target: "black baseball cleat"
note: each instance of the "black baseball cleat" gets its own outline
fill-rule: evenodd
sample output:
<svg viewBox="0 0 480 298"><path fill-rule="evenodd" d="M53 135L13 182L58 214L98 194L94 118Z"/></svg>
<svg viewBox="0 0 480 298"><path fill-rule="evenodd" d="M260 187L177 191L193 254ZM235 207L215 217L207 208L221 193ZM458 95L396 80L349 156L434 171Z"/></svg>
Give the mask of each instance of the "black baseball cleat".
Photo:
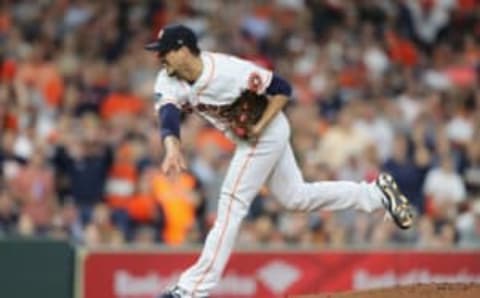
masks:
<svg viewBox="0 0 480 298"><path fill-rule="evenodd" d="M158 298L183 298L180 295L172 292L167 292L163 294L162 293L159 297L158 295Z"/></svg>
<svg viewBox="0 0 480 298"><path fill-rule="evenodd" d="M411 227L413 223L413 208L405 195L401 193L394 179L390 174L386 173L380 173L376 180L376 184L383 194L383 198L382 202L384 206L390 214L397 226L403 229L407 229Z"/></svg>
<svg viewBox="0 0 480 298"><path fill-rule="evenodd" d="M183 290L176 286L171 289L157 297L158 298L183 298L182 294Z"/></svg>
<svg viewBox="0 0 480 298"><path fill-rule="evenodd" d="M158 298L180 298L191 297L186 291L182 289L177 286L176 286L171 289L157 297ZM207 297L198 297L201 298L209 298ZM196 295L195 297L197 297Z"/></svg>

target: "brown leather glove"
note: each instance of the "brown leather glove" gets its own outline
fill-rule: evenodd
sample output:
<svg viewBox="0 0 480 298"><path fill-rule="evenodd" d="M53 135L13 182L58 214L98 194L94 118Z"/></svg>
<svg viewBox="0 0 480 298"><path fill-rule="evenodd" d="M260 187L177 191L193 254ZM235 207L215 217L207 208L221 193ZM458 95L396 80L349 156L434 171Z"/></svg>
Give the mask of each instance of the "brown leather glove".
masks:
<svg viewBox="0 0 480 298"><path fill-rule="evenodd" d="M262 94L257 94L256 92L249 90L244 90L234 103L229 108L222 111L223 116L229 120L231 130L239 139L248 140L250 136L249 134L250 130L261 118L268 105L268 100L266 96Z"/></svg>

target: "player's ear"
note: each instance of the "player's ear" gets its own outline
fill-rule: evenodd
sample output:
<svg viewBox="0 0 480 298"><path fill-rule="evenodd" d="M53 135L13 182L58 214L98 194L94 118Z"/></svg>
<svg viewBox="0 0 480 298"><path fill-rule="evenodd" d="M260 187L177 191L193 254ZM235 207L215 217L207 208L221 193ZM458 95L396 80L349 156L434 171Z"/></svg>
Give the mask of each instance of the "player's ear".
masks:
<svg viewBox="0 0 480 298"><path fill-rule="evenodd" d="M189 51L189 49L185 46L183 46L178 50L181 51L182 55L188 55Z"/></svg>

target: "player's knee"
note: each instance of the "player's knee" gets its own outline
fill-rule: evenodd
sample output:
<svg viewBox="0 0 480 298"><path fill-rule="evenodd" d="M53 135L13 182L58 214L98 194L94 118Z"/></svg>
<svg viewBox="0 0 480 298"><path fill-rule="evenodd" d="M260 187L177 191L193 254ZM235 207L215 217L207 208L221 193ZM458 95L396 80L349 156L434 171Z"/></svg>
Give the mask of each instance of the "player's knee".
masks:
<svg viewBox="0 0 480 298"><path fill-rule="evenodd" d="M289 200L286 205L286 209L290 211L294 211L307 212L312 211L308 203L308 202L305 201L301 199L297 198L298 199Z"/></svg>
<svg viewBox="0 0 480 298"><path fill-rule="evenodd" d="M290 211L307 211L304 202L304 198L302 188L303 187L299 186L291 189L281 194L278 194L278 197L284 208Z"/></svg>
<svg viewBox="0 0 480 298"><path fill-rule="evenodd" d="M286 210L293 211L299 211L299 202L296 200L292 198L288 198L282 201L283 205Z"/></svg>
<svg viewBox="0 0 480 298"><path fill-rule="evenodd" d="M236 194L222 191L220 197L218 205L218 215L228 215L228 216L232 215L236 217L241 217L241 218L245 217L249 209L249 205L246 201L246 199L241 197Z"/></svg>
<svg viewBox="0 0 480 298"><path fill-rule="evenodd" d="M277 196L278 199L282 204L284 208L290 211L298 211L301 206L300 205L300 201L297 192L291 192L287 193L281 194Z"/></svg>

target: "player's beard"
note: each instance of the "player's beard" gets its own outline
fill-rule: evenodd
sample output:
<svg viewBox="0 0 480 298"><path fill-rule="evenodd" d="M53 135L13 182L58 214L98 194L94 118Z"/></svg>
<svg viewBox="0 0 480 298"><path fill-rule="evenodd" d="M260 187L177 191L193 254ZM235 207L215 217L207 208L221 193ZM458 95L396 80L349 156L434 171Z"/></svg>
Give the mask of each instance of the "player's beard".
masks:
<svg viewBox="0 0 480 298"><path fill-rule="evenodd" d="M187 79L183 76L182 76L180 71L176 70L169 70L171 71L167 72L170 77L174 77L180 80L185 80Z"/></svg>
<svg viewBox="0 0 480 298"><path fill-rule="evenodd" d="M183 80L184 78L181 74L181 73L178 69L168 68L167 69L167 73L170 77L174 77L178 79Z"/></svg>
<svg viewBox="0 0 480 298"><path fill-rule="evenodd" d="M180 80L187 81L188 83L189 79L189 71L188 64L184 63L178 63L174 69L173 67L167 68L167 73L170 77L174 77Z"/></svg>
<svg viewBox="0 0 480 298"><path fill-rule="evenodd" d="M170 68L167 68L167 74L171 77L178 77L178 75L176 71Z"/></svg>

